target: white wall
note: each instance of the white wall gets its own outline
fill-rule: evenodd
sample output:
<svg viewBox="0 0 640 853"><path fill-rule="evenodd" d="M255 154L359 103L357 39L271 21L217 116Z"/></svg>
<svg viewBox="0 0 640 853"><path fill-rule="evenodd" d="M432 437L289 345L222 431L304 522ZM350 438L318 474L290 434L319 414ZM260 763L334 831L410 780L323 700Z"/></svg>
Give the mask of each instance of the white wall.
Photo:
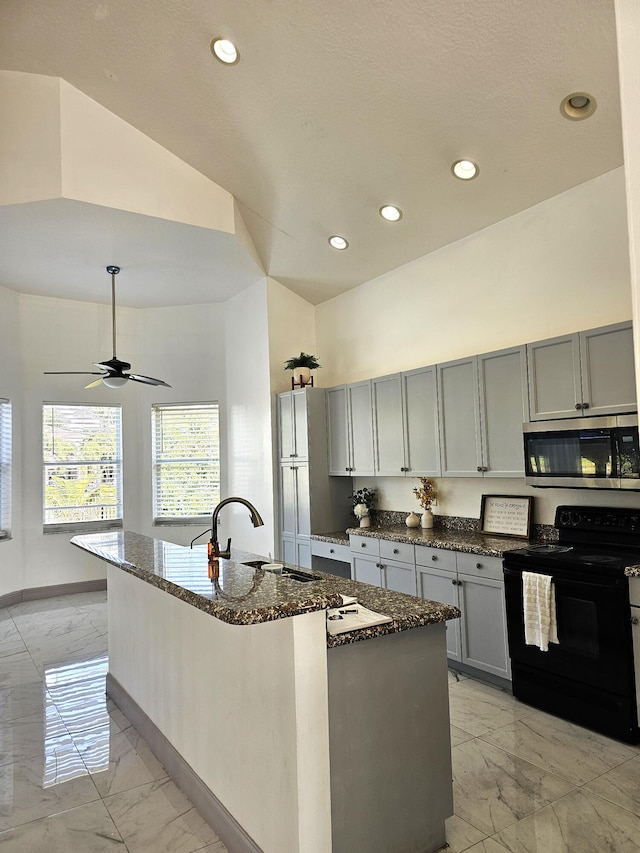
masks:
<svg viewBox="0 0 640 853"><path fill-rule="evenodd" d="M20 370L19 305L19 295L0 286L0 397L9 398L12 406L12 434L14 451L12 469L12 502L11 525L12 539L0 541L0 596L21 588L23 581L23 550L22 507L22 472L21 455L23 422L22 413L22 403L23 397Z"/></svg>
<svg viewBox="0 0 640 853"><path fill-rule="evenodd" d="M326 362L321 384L331 385L363 379L488 351L628 319L632 314L627 237L624 170L617 169L398 269L316 307L318 348ZM438 479L440 499L435 512L479 518L482 493L534 495L535 521L552 525L556 505L563 503L638 506L638 496L598 490L544 490L525 487L521 479ZM400 478L355 479L356 489L366 485L378 487L380 509L408 511L419 508L412 491L417 481Z"/></svg>
<svg viewBox="0 0 640 853"><path fill-rule="evenodd" d="M201 527L153 527L151 505L151 435L150 406L155 402L220 401L223 417L225 409L225 364L222 328L224 309L218 305L175 307L164 309L117 309L118 356L132 363L134 371L163 379L174 386L170 389L131 383L120 389L98 388L83 390L91 376L43 376L43 370L95 370L92 363L112 356L111 306L17 294L1 292L8 301L13 297L19 306L21 345L15 348L20 364L15 370L21 379L23 420L21 453L17 447L15 457L22 460L23 511L21 529L24 542L24 571L15 564L0 593L26 588L81 581L105 576L105 568L97 561L69 545L69 534L42 534L42 475L41 414L43 402L94 402L98 404L122 403L123 423L124 527L186 545ZM3 362L7 337L2 337Z"/></svg>
<svg viewBox="0 0 640 853"><path fill-rule="evenodd" d="M272 278L267 278L268 329L269 341L271 388L274 394L291 390L291 371L284 370L283 364L289 358L303 352L317 355L316 346L315 307ZM322 358L318 358L322 365Z"/></svg>
<svg viewBox="0 0 640 853"><path fill-rule="evenodd" d="M632 317L623 168L617 169L575 188L317 306L317 346L327 364L322 372L322 384L328 386L372 377L553 336L560 333L608 324Z"/></svg>

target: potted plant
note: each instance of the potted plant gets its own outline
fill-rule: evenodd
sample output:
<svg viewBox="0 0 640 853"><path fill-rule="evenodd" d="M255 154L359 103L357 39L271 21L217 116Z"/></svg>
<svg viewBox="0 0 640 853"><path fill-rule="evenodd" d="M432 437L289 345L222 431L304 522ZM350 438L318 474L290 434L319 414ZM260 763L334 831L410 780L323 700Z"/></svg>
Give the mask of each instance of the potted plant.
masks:
<svg viewBox="0 0 640 853"><path fill-rule="evenodd" d="M294 371L294 381L298 379L298 384L305 385L309 383L310 379L310 371L321 367L315 355L311 355L303 352L301 352L299 356L295 356L288 359L284 364L284 369Z"/></svg>
<svg viewBox="0 0 640 853"><path fill-rule="evenodd" d="M359 527L370 527L370 511L375 500L376 496L376 491L365 487L353 493L351 499L354 514L359 520Z"/></svg>
<svg viewBox="0 0 640 853"><path fill-rule="evenodd" d="M421 527L425 529L429 529L433 528L433 515L431 508L436 495L435 487L431 479L422 477L420 480L421 486L413 489L413 492L416 496L423 510L421 518Z"/></svg>

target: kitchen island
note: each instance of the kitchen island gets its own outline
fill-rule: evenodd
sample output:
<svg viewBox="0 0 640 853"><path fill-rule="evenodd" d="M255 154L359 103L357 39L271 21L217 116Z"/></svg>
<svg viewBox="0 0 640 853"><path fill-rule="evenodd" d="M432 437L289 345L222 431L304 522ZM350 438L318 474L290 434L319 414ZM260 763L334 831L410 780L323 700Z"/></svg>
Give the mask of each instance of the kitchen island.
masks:
<svg viewBox="0 0 640 853"><path fill-rule="evenodd" d="M108 692L146 738L171 775L217 831L229 850L271 853L390 853L413 850L428 853L445 844L444 820L453 812L444 621L460 616L456 608L316 572L311 582L302 582L249 565L257 556L234 551L230 560L219 559L218 578L208 579L206 546L191 549L126 531L75 537L71 543L108 563L109 660ZM392 620L366 629L329 635L326 610L341 605L343 594Z"/></svg>

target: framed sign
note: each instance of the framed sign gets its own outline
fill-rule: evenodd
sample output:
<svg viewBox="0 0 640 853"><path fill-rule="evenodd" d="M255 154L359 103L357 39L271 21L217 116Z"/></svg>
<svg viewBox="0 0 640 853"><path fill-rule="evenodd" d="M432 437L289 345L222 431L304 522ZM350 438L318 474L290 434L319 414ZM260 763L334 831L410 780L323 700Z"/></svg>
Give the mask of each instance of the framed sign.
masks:
<svg viewBox="0 0 640 853"><path fill-rule="evenodd" d="M480 522L480 533L507 536L522 538L530 538L532 497L493 495L482 495Z"/></svg>

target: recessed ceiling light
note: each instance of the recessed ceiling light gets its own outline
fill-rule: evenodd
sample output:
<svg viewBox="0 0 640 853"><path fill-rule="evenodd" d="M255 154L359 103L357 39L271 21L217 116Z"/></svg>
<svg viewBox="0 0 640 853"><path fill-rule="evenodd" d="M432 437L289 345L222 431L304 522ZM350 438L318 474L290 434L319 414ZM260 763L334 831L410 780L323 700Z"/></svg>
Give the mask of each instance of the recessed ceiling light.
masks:
<svg viewBox="0 0 640 853"><path fill-rule="evenodd" d="M576 121L585 119L589 117L595 112L597 105L595 99L589 94L582 92L576 92L565 97L561 103L560 108L561 114L567 119Z"/></svg>
<svg viewBox="0 0 640 853"><path fill-rule="evenodd" d="M397 207L393 205L385 205L380 208L379 212L382 217L383 218L388 221L393 222L399 221L403 215L402 211Z"/></svg>
<svg viewBox="0 0 640 853"><path fill-rule="evenodd" d="M332 235L328 240L329 244L336 250L344 250L348 248L349 244L347 240L343 237L338 235Z"/></svg>
<svg viewBox="0 0 640 853"><path fill-rule="evenodd" d="M229 65L236 64L239 60L239 53L232 41L222 38L214 38L211 43L211 50L214 56L221 62Z"/></svg>
<svg viewBox="0 0 640 853"><path fill-rule="evenodd" d="M453 163L451 169L454 176L462 180L470 180L476 177L479 173L479 169L476 163L466 159L462 159Z"/></svg>

